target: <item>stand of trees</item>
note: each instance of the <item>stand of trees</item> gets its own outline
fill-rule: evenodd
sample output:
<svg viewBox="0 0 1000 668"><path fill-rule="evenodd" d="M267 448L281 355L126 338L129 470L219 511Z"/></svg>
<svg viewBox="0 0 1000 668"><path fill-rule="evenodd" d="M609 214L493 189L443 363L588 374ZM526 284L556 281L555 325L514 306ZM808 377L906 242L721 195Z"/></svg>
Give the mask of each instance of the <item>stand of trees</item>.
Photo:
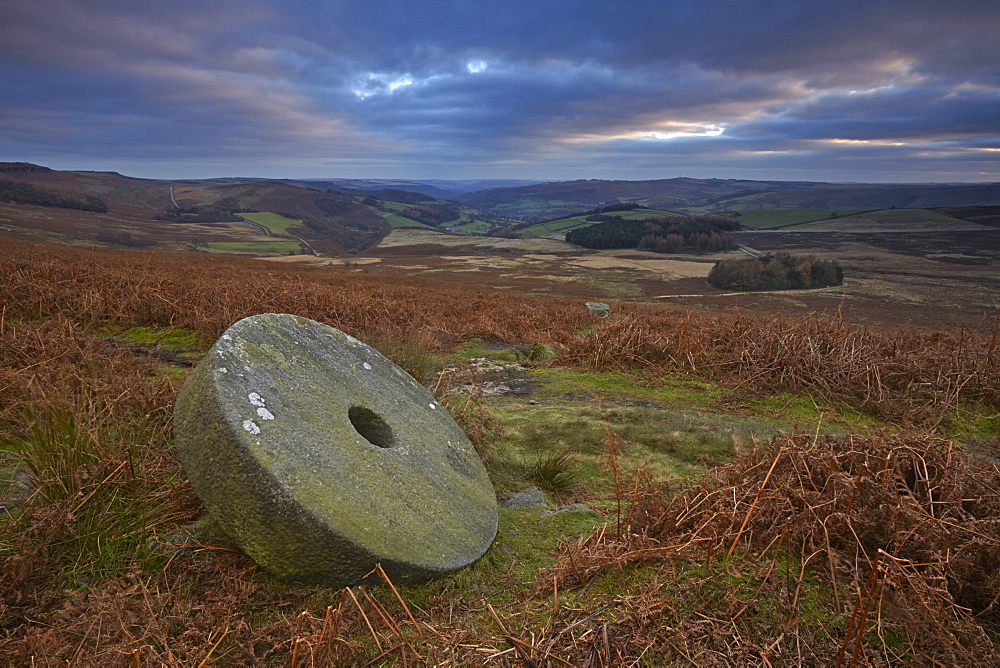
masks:
<svg viewBox="0 0 1000 668"><path fill-rule="evenodd" d="M838 262L830 260L820 260L812 256L796 256L786 253L774 253L755 258L732 260L722 260L716 263L708 277L709 284L717 288L741 291L756 291L813 288L839 285L843 283L843 271Z"/></svg>
<svg viewBox="0 0 1000 668"><path fill-rule="evenodd" d="M450 204L437 204L425 206L411 206L398 212L398 215L415 221L436 227L460 218L461 214L457 206Z"/></svg>
<svg viewBox="0 0 1000 668"><path fill-rule="evenodd" d="M26 183L0 179L0 202L5 202L49 207L66 208L99 213L107 213L107 205L97 197L83 195L79 198L65 197L58 193Z"/></svg>
<svg viewBox="0 0 1000 668"><path fill-rule="evenodd" d="M736 244L725 232L740 229L740 224L731 218L711 216L673 216L650 218L642 221L628 220L621 217L604 214L592 214L587 220L601 220L600 224L572 230L565 235L567 242L594 249L633 248L665 253L695 250L700 251L717 251L735 248Z"/></svg>

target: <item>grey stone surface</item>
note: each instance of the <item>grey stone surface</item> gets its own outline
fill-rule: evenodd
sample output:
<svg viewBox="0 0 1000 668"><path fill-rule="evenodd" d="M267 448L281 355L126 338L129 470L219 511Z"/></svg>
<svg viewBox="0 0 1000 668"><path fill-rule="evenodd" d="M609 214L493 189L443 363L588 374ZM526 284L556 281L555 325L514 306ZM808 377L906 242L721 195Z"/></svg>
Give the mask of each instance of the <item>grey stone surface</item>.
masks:
<svg viewBox="0 0 1000 668"><path fill-rule="evenodd" d="M608 317L610 314L610 305L604 303L590 302L586 302L585 307L593 313L601 317Z"/></svg>
<svg viewBox="0 0 1000 668"><path fill-rule="evenodd" d="M359 582L378 562L395 582L420 581L451 572L477 560L495 539L498 513L494 490L478 455L460 428L424 387L370 346L323 324L286 314L265 314L240 320L227 330L194 371L178 395L174 419L175 445L192 485L219 526L256 562L284 580L338 586Z"/></svg>
<svg viewBox="0 0 1000 668"><path fill-rule="evenodd" d="M541 508L549 506L542 492L536 486L532 486L512 494L500 504L503 508L510 509L518 509Z"/></svg>
<svg viewBox="0 0 1000 668"><path fill-rule="evenodd" d="M600 516L600 513L587 505L580 503L575 503L559 507L549 511L545 512L543 517L547 518L556 516L561 514L577 512L586 515Z"/></svg>

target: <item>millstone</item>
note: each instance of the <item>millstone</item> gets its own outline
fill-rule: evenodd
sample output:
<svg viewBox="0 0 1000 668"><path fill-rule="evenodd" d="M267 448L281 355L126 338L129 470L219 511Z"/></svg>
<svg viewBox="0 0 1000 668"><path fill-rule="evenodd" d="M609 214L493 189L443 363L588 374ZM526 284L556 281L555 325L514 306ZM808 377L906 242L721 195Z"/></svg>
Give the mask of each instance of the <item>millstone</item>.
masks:
<svg viewBox="0 0 1000 668"><path fill-rule="evenodd" d="M227 330L193 372L178 395L174 418L176 447L190 482L213 518L254 561L284 580L340 586L360 582L379 562L393 581L421 581L454 571L480 558L496 536L498 514L494 491L482 463L465 434L425 388L370 346L324 324L286 314L264 314L240 320Z"/></svg>

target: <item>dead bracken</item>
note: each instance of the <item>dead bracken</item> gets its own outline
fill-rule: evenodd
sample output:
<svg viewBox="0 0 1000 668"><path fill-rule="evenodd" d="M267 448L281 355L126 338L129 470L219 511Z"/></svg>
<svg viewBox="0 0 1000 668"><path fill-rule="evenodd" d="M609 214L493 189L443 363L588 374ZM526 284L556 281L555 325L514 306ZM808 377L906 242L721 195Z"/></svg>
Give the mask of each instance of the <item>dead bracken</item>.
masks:
<svg viewBox="0 0 1000 668"><path fill-rule="evenodd" d="M243 259L73 248L7 239L0 246L0 456L11 479L0 521L0 663L15 665L426 665L657 665L991 665L997 663L1000 476L995 463L969 453L995 453L1000 402L1000 319L953 333L863 328L836 317L769 317L617 302L608 320L590 317L579 299L546 299L420 280L375 277L334 268L313 270ZM262 312L294 312L362 337L436 390L434 400L453 414L487 463L498 461L503 425L489 404L512 397L448 394L457 384L474 388L503 371L455 363L465 372L439 373L473 339L547 349L552 355L518 355L517 379L549 364L581 377L611 371L637 387L673 378L719 391L712 410L745 412L751 398L786 394L831 417L814 431L734 444L712 464L736 461L666 486L615 454L621 446L638 450L640 437L612 422L621 406L609 402L606 457L543 459L561 435L529 422L521 434L536 440L504 475L511 485L528 486L530 469L550 481L571 466L615 492L590 498L576 479L559 503L584 502L602 512L565 512L546 517L503 509L498 540L477 565L435 584L403 587L376 571L371 578L385 586L339 589L285 587L267 576L210 528L192 525L203 511L180 469L168 431L177 390L188 369L115 338L132 327L183 333L193 359L236 320ZM268 393L254 386L245 393L247 416L261 430L284 417ZM836 423L864 433L827 438L825 427L847 412L858 419Z"/></svg>

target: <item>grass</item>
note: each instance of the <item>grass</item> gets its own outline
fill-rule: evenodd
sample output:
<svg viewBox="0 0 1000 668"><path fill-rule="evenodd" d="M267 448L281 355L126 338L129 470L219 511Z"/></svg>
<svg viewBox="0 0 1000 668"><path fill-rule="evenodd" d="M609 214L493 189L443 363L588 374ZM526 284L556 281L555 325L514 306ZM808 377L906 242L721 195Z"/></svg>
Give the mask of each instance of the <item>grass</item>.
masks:
<svg viewBox="0 0 1000 668"><path fill-rule="evenodd" d="M599 397L611 400L624 400L634 402L651 402L661 404L671 404L689 407L707 407L726 396L727 389L722 386L695 378L665 377L639 372L617 371L585 371L563 367L537 369L534 376L543 385L541 396L557 397L561 395Z"/></svg>
<svg viewBox="0 0 1000 668"><path fill-rule="evenodd" d="M441 366L442 360L439 345L427 330L420 330L415 332L410 332L403 336L390 337L378 331L362 333L359 338L373 347L419 381L428 382L433 378Z"/></svg>
<svg viewBox="0 0 1000 668"><path fill-rule="evenodd" d="M303 226L301 220L289 218L278 214L265 212L253 213L239 214L243 217L268 228L272 234L281 235L288 235L290 228Z"/></svg>
<svg viewBox="0 0 1000 668"><path fill-rule="evenodd" d="M585 214L533 225L524 228L517 233L522 238L536 238L552 234L566 232L570 230L598 224L599 221L587 221L589 214ZM675 216L680 214L663 210L650 209L614 212L608 215L618 216L628 220L644 220L652 217Z"/></svg>
<svg viewBox="0 0 1000 668"><path fill-rule="evenodd" d="M835 231L869 233L867 232L938 232L954 230L986 230L987 228L958 219L935 210L925 209L883 209L873 211L861 212L851 215L843 215L837 218L802 225L793 229L804 231Z"/></svg>
<svg viewBox="0 0 1000 668"><path fill-rule="evenodd" d="M619 305L614 318L594 323L575 300L548 300L432 284L394 283L343 272L265 266L237 258L24 247L12 243L0 249L0 304L0 435L8 482L25 471L35 492L0 523L0 653L45 664L106 663L329 665L534 662L539 665L694 665L717 657L748 664L835 665L840 651L870 663L938 662L996 664L996 648L983 638L996 627L997 487L995 467L980 467L956 441L967 435L985 448L996 434L996 358L989 338L854 328L836 320L753 318ZM290 311L325 321L369 341L432 384L439 365L482 356L528 369L481 370L478 380L523 377L539 385L529 396L448 395L442 400L474 441L500 490L542 485L561 503L578 501L601 510L501 510L499 537L481 561L427 585L392 588L288 588L259 571L226 540L205 535L165 555L155 552L201 514L170 449L169 420L179 375L143 352L107 340L196 351L239 317L267 311ZM827 424L848 433L840 440L826 438ZM955 440L928 437L932 429ZM951 386L927 385L944 377Z"/></svg>
<svg viewBox="0 0 1000 668"><path fill-rule="evenodd" d="M541 453L529 467L527 473L528 479L535 483L540 488L558 497L566 497L575 489L580 480L579 460L571 451Z"/></svg>
<svg viewBox="0 0 1000 668"><path fill-rule="evenodd" d="M577 216L544 223L540 223L526 227L518 231L518 236L525 239L542 237L547 235L566 232L573 229L590 226L598 223L591 221L587 221L585 216Z"/></svg>
<svg viewBox="0 0 1000 668"><path fill-rule="evenodd" d="M162 349L171 352L194 352L200 350L204 350L206 346L202 342L201 337L197 332L183 328L160 329L142 326L129 328L122 331L112 333L114 328L104 328L114 339L125 342L132 342L150 345L156 345Z"/></svg>
<svg viewBox="0 0 1000 668"><path fill-rule="evenodd" d="M737 446L768 438L782 431L781 423L666 407L588 404L586 398L570 398L560 401L540 399L538 404L526 406L517 400L494 401L491 411L502 427L503 436L489 452L493 459L490 463L498 484L514 489L526 479L551 492L567 497L573 488L591 501L615 496L606 466L609 430L614 436L619 468L631 483L638 471L656 481L677 480L703 473L710 467L725 464L734 458ZM562 469L566 470L565 481L550 481Z"/></svg>
<svg viewBox="0 0 1000 668"><path fill-rule="evenodd" d="M737 213L739 214L723 212L714 215L736 215L736 220L746 227L766 229L828 219L835 216L843 217L864 211L859 209L771 209L769 210L744 210Z"/></svg>
<svg viewBox="0 0 1000 668"><path fill-rule="evenodd" d="M389 224L391 228L411 228L413 227L431 229L436 229L431 226L393 213L382 211L378 211L377 213L382 216L385 221Z"/></svg>

